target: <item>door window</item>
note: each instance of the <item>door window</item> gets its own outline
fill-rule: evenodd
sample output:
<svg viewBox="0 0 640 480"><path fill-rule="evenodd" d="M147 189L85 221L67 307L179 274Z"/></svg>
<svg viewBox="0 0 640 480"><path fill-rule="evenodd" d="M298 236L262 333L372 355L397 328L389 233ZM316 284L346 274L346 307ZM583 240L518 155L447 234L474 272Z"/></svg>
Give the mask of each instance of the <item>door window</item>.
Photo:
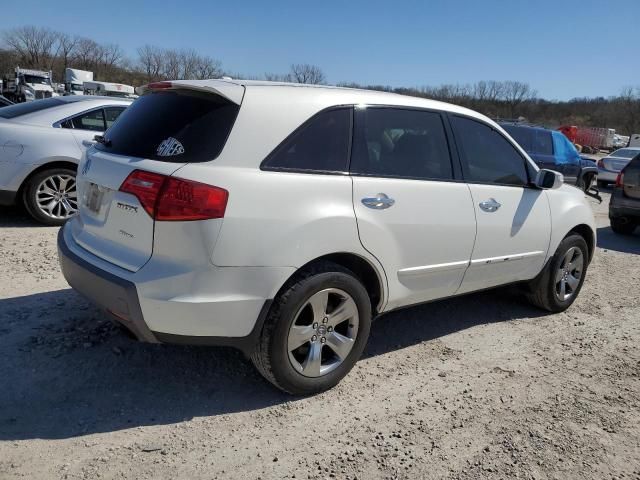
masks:
<svg viewBox="0 0 640 480"><path fill-rule="evenodd" d="M72 118L71 121L74 129L97 131L103 132L105 129L105 124L103 111L102 109L98 109Z"/></svg>
<svg viewBox="0 0 640 480"><path fill-rule="evenodd" d="M105 111L105 115L106 127L109 128L116 121L119 116L125 109L125 107L108 107L104 109Z"/></svg>
<svg viewBox="0 0 640 480"><path fill-rule="evenodd" d="M553 155L553 146L552 141L551 132L542 130L535 130L533 137L533 152L544 155Z"/></svg>
<svg viewBox="0 0 640 480"><path fill-rule="evenodd" d="M263 163L263 168L271 169L300 171L343 172L347 171L348 152L349 148L351 128L351 108L342 108L324 111L318 114L294 133L277 148Z"/></svg>
<svg viewBox="0 0 640 480"><path fill-rule="evenodd" d="M441 115L434 112L396 108L381 108L369 107L364 114L364 125L355 141L351 167L352 173L374 176L420 179L449 180L453 178L453 174L447 139Z"/></svg>
<svg viewBox="0 0 640 480"><path fill-rule="evenodd" d="M462 164L465 181L473 183L483 183L518 186L525 186L528 182L528 177L525 159L505 137L488 125L465 117L452 116L451 121L454 128L456 141L462 151L463 160Z"/></svg>

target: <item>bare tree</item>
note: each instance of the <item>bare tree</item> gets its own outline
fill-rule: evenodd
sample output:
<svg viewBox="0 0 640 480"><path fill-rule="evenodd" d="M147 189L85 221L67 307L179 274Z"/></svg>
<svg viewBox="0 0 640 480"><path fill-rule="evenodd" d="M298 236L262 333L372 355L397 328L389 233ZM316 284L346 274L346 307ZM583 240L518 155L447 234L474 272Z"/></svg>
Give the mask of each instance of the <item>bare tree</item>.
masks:
<svg viewBox="0 0 640 480"><path fill-rule="evenodd" d="M23 66L33 68L46 69L50 68L52 58L57 45L57 33L47 28L32 26L24 26L3 32L3 40L6 45L15 52L19 63Z"/></svg>
<svg viewBox="0 0 640 480"><path fill-rule="evenodd" d="M269 81L280 82L292 82L292 78L291 74L266 73L264 75L265 80Z"/></svg>
<svg viewBox="0 0 640 480"><path fill-rule="evenodd" d="M58 54L62 62L62 68L67 68L69 64L70 57L71 57L78 43L79 39L78 37L74 36L73 37L65 33L57 33L57 39L59 47L58 50Z"/></svg>
<svg viewBox="0 0 640 480"><path fill-rule="evenodd" d="M308 64L292 64L290 74L292 81L305 84L321 84L326 82L325 76L320 67Z"/></svg>
<svg viewBox="0 0 640 480"><path fill-rule="evenodd" d="M142 69L146 76L146 81L150 82L159 80L161 79L161 75L164 69L164 58L162 49L151 45L146 45L137 49L138 57L138 68Z"/></svg>
<svg viewBox="0 0 640 480"><path fill-rule="evenodd" d="M525 101L534 99L537 94L537 92L531 88L529 84L518 81L506 81L502 83L504 89L503 92L503 97L504 101L508 107L510 117L513 118L516 113L516 108Z"/></svg>

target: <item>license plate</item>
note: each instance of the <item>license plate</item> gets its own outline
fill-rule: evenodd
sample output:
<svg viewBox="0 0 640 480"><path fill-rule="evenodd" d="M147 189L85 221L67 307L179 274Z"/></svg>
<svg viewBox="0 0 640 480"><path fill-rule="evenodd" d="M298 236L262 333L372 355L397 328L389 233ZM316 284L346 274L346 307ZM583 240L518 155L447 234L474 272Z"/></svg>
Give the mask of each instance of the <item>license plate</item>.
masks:
<svg viewBox="0 0 640 480"><path fill-rule="evenodd" d="M85 198L85 204L88 209L94 213L98 213L102 201L102 197L103 193L97 184L90 183L87 194Z"/></svg>

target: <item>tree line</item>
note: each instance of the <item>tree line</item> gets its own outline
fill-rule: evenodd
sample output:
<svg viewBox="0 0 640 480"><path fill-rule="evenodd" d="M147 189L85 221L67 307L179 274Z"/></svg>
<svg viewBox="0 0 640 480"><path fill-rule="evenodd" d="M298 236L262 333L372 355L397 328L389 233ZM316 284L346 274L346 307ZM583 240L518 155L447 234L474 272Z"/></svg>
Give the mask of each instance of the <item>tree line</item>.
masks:
<svg viewBox="0 0 640 480"><path fill-rule="evenodd" d="M328 80L320 67L303 63L292 64L288 72L247 75L226 71L220 60L199 54L195 49L169 49L146 44L137 49L135 58L129 58L118 44L101 44L89 38L71 35L43 27L23 26L2 32L0 48L0 75L10 74L16 66L51 71L55 81L62 82L64 78L64 69L68 67L93 71L96 80L119 82L136 86L153 81L169 79L197 79L216 78L226 75L238 78L317 84L325 84ZM337 84L346 87L365 88L445 101L470 108L496 119L513 119L524 118L530 122L552 127L567 124L614 128L621 134L640 133L640 87L625 87L616 97L576 98L566 101L551 101L540 98L535 89L525 82L488 80L469 84L451 84L408 88L379 85L363 85L347 82Z"/></svg>

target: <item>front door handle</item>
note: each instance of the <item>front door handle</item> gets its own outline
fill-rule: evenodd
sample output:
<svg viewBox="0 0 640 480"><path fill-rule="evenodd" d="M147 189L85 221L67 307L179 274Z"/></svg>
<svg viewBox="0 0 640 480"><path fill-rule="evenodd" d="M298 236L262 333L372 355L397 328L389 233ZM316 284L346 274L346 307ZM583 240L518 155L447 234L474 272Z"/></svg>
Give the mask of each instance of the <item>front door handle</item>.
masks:
<svg viewBox="0 0 640 480"><path fill-rule="evenodd" d="M502 205L493 198L490 198L489 200L479 203L480 208L484 211L489 212L494 212L498 210L501 206Z"/></svg>
<svg viewBox="0 0 640 480"><path fill-rule="evenodd" d="M374 196L362 198L361 202L367 207L373 209L387 209L395 204L395 200L389 197L383 193L379 193Z"/></svg>

